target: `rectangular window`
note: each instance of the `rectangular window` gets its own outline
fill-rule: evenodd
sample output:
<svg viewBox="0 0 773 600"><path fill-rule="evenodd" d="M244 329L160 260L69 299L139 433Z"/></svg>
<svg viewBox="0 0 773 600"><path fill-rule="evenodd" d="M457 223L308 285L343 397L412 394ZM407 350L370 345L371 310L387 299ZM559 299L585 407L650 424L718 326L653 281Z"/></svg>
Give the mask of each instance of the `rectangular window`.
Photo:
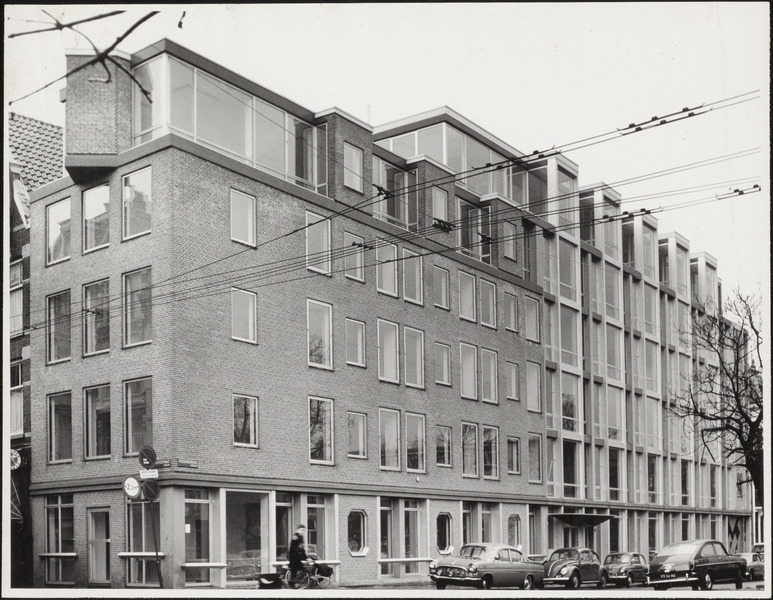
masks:
<svg viewBox="0 0 773 600"><path fill-rule="evenodd" d="M330 220L306 210L306 265L308 270L314 271L326 274L330 274L331 269L330 242L331 238L330 231Z"/></svg>
<svg viewBox="0 0 773 600"><path fill-rule="evenodd" d="M156 509L151 512L149 503L132 502L127 505L128 513L127 532L128 552L154 552L154 530L157 537L160 533L160 510ZM128 568L127 583L134 584L143 584L158 585L159 581L157 567L152 555L146 558L129 558Z"/></svg>
<svg viewBox="0 0 773 600"><path fill-rule="evenodd" d="M184 495L185 554L185 563L206 563L210 562L212 551L210 508L209 491L205 489L186 489ZM189 568L184 569L185 583L210 583L210 568Z"/></svg>
<svg viewBox="0 0 773 600"><path fill-rule="evenodd" d="M403 253L403 292L405 300L416 304L423 305L423 280L422 257L404 248Z"/></svg>
<svg viewBox="0 0 773 600"><path fill-rule="evenodd" d="M506 324L506 329L511 331L518 332L518 321L519 317L518 312L518 300L516 296L506 293L504 294L505 302Z"/></svg>
<svg viewBox="0 0 773 600"><path fill-rule="evenodd" d="M125 449L126 454L136 454L145 445L152 446L153 442L152 378L124 382L125 426L126 430Z"/></svg>
<svg viewBox="0 0 773 600"><path fill-rule="evenodd" d="M482 325L496 329L497 325L496 285L485 280L481 279L480 284L480 317Z"/></svg>
<svg viewBox="0 0 773 600"><path fill-rule="evenodd" d="M541 403L541 381L542 367L537 363L527 361L527 410L535 412L541 412L542 408Z"/></svg>
<svg viewBox="0 0 773 600"><path fill-rule="evenodd" d="M110 399L110 385L96 387L84 389L86 420L86 427L85 454L86 458L109 457L111 453L111 422Z"/></svg>
<svg viewBox="0 0 773 600"><path fill-rule="evenodd" d="M123 240L138 236L151 231L152 200L151 186L151 167L144 169L123 177L122 181L123 209Z"/></svg>
<svg viewBox="0 0 773 600"><path fill-rule="evenodd" d="M400 415L399 411L388 409L379 409L379 430L380 464L381 468L385 470L400 470Z"/></svg>
<svg viewBox="0 0 773 600"><path fill-rule="evenodd" d="M461 393L462 398L465 398L477 400L477 347L464 343L460 343L460 371Z"/></svg>
<svg viewBox="0 0 773 600"><path fill-rule="evenodd" d="M449 307L449 298L450 294L449 289L449 272L445 269L435 266L433 269L433 295L434 305L441 308L448 309Z"/></svg>
<svg viewBox="0 0 773 600"><path fill-rule="evenodd" d="M498 433L498 428L486 426L482 426L483 442L483 475L484 479L499 479L499 456Z"/></svg>
<svg viewBox="0 0 773 600"><path fill-rule="evenodd" d="M432 214L433 218L443 221L448 221L448 194L443 190L434 186L432 189Z"/></svg>
<svg viewBox="0 0 773 600"><path fill-rule="evenodd" d="M606 315L611 318L618 319L620 313L619 276L620 270L609 263L605 263L605 291Z"/></svg>
<svg viewBox="0 0 773 600"><path fill-rule="evenodd" d="M614 440L623 441L623 426L625 418L625 407L623 399L623 390L610 386L607 389L607 434L609 439Z"/></svg>
<svg viewBox="0 0 773 600"><path fill-rule="evenodd" d="M74 540L74 510L72 493L46 496L45 503L46 518L45 523L45 548L47 553L63 553L75 551ZM53 557L45 558L46 564L46 583L75 583L75 558Z"/></svg>
<svg viewBox="0 0 773 600"><path fill-rule="evenodd" d="M463 475L467 476L478 477L478 428L477 424L466 423L462 422L461 428L462 444Z"/></svg>
<svg viewBox="0 0 773 600"><path fill-rule="evenodd" d="M539 301L530 297L526 297L526 336L529 341L540 342L540 330L539 307Z"/></svg>
<svg viewBox="0 0 773 600"><path fill-rule="evenodd" d="M647 391L655 392L655 393L659 392L658 365L658 347L657 343L647 340L645 346L646 378L646 387Z"/></svg>
<svg viewBox="0 0 773 600"><path fill-rule="evenodd" d="M476 321L476 302L475 277L466 273L459 271L459 290L460 298L459 303L460 317L465 320Z"/></svg>
<svg viewBox="0 0 773 600"><path fill-rule="evenodd" d="M457 197L457 206L459 223L457 243L460 252L486 263L491 263L491 246L490 207L479 208Z"/></svg>
<svg viewBox="0 0 773 600"><path fill-rule="evenodd" d="M405 378L406 386L424 388L424 335L422 331L409 328L404 326L405 362Z"/></svg>
<svg viewBox="0 0 773 600"><path fill-rule="evenodd" d="M450 347L444 344L438 343L434 343L435 369L435 383L446 385L451 385L450 374Z"/></svg>
<svg viewBox="0 0 773 600"><path fill-rule="evenodd" d="M364 367L366 366L365 357L365 323L350 319L345 319L346 341L346 360L347 364Z"/></svg>
<svg viewBox="0 0 773 600"><path fill-rule="evenodd" d="M9 270L9 286L10 290L9 299L9 329L11 337L23 333L23 306L24 302L23 281L23 266L22 261L18 261L10 265Z"/></svg>
<svg viewBox="0 0 773 600"><path fill-rule="evenodd" d="M577 320L578 312L562 304L560 308L561 346L561 360L565 363L574 366L578 366L578 349Z"/></svg>
<svg viewBox="0 0 773 600"><path fill-rule="evenodd" d="M515 363L506 362L507 393L507 399L514 400L520 400L520 378L519 365Z"/></svg>
<svg viewBox="0 0 773 600"><path fill-rule="evenodd" d="M398 326L396 323L385 321L378 319L378 346L379 368L379 380L395 383L399 383L399 362L398 349L399 351Z"/></svg>
<svg viewBox="0 0 773 600"><path fill-rule="evenodd" d="M451 449L452 431L451 427L441 426L436 427L436 460L437 466L450 467L452 466L452 454Z"/></svg>
<svg viewBox="0 0 773 600"><path fill-rule="evenodd" d="M124 345L127 346L150 342L152 337L152 290L151 267L124 274Z"/></svg>
<svg viewBox="0 0 773 600"><path fill-rule="evenodd" d="M22 376L22 365L19 363L10 365L10 432L11 436L24 435L24 396Z"/></svg>
<svg viewBox="0 0 773 600"><path fill-rule="evenodd" d="M481 349L481 399L487 402L498 403L498 385L497 362L497 353L486 349Z"/></svg>
<svg viewBox="0 0 773 600"><path fill-rule="evenodd" d="M542 483L542 460L541 445L542 437L538 434L529 434L528 442L529 462L529 483Z"/></svg>
<svg viewBox="0 0 773 600"><path fill-rule="evenodd" d="M230 196L231 218L231 239L254 247L256 243L256 198L252 196L233 189L230 189Z"/></svg>
<svg viewBox="0 0 773 600"><path fill-rule="evenodd" d="M104 247L109 244L109 211L110 189L108 183L83 192L82 201L83 241L83 251L86 252Z"/></svg>
<svg viewBox="0 0 773 600"><path fill-rule="evenodd" d="M47 362L52 363L68 359L71 355L71 333L70 310L70 292L66 291L47 297Z"/></svg>
<svg viewBox="0 0 773 600"><path fill-rule="evenodd" d="M109 509L88 510L88 529L89 565L89 583L110 584L110 548Z"/></svg>
<svg viewBox="0 0 773 600"><path fill-rule="evenodd" d="M50 265L70 258L70 199L68 198L46 206L47 236L47 258L46 263Z"/></svg>
<svg viewBox="0 0 773 600"><path fill-rule="evenodd" d="M359 192L363 192L363 151L345 142L344 143L344 185Z"/></svg>
<svg viewBox="0 0 773 600"><path fill-rule="evenodd" d="M108 351L110 344L110 336L109 319L110 315L109 298L109 282L108 279L91 284L85 285L83 289L84 332L84 355Z"/></svg>
<svg viewBox="0 0 773 600"><path fill-rule="evenodd" d="M353 412L347 412L347 419L348 441L348 456L352 458L367 458L367 418L366 414Z"/></svg>
<svg viewBox="0 0 773 600"><path fill-rule="evenodd" d="M363 245L363 238L347 232L344 233L344 244L346 253L344 257L345 277L363 282L365 281L364 264L364 249L359 245Z"/></svg>
<svg viewBox="0 0 773 600"><path fill-rule="evenodd" d="M416 231L418 223L418 213L416 175L415 171L406 172L373 155L372 164L372 183L379 192L379 197L373 205L373 217L391 223L399 227Z"/></svg>
<svg viewBox="0 0 773 600"><path fill-rule="evenodd" d="M566 372L561 374L561 405L562 427L563 431L579 432L579 378Z"/></svg>
<svg viewBox="0 0 773 600"><path fill-rule="evenodd" d="M607 376L613 379L620 380L622 376L620 347L621 331L620 329L611 325L607 324L606 331Z"/></svg>
<svg viewBox="0 0 773 600"><path fill-rule="evenodd" d="M308 365L313 367L329 369L333 369L332 346L332 305L308 299L307 304L307 330L308 352Z"/></svg>
<svg viewBox="0 0 773 600"><path fill-rule="evenodd" d="M576 278L576 268L577 264L576 255L576 247L560 238L559 243L559 285L560 295L571 300L575 300L577 291Z"/></svg>
<svg viewBox="0 0 773 600"><path fill-rule="evenodd" d="M49 396L48 401L49 462L72 461L72 443L71 394L68 392Z"/></svg>
<svg viewBox="0 0 773 600"><path fill-rule="evenodd" d="M256 310L257 297L255 293L253 292L231 288L231 307L232 317L231 321L232 329L232 339L253 343L257 343Z"/></svg>
<svg viewBox="0 0 773 600"><path fill-rule="evenodd" d="M311 463L333 464L333 401L328 399L309 397L309 457Z"/></svg>
<svg viewBox="0 0 773 600"><path fill-rule="evenodd" d="M423 472L426 470L425 459L425 416L406 412L406 467L408 471L418 471Z"/></svg>
<svg viewBox="0 0 773 600"><path fill-rule="evenodd" d="M516 438L508 437L507 442L507 470L509 474L521 474L520 438Z"/></svg>
<svg viewBox="0 0 773 600"><path fill-rule="evenodd" d="M258 418L257 413L258 401L257 397L234 394L233 399L234 414L233 429L234 436L233 440L234 446L239 446L258 447Z"/></svg>
<svg viewBox="0 0 773 600"><path fill-rule="evenodd" d="M385 244L376 248L377 276L377 291L397 297L397 246L390 244Z"/></svg>
<svg viewBox="0 0 773 600"><path fill-rule="evenodd" d="M505 222L503 225L503 238L502 242L503 248L503 253L505 257L513 260L517 260L517 245L516 247L517 230L515 225L509 222Z"/></svg>

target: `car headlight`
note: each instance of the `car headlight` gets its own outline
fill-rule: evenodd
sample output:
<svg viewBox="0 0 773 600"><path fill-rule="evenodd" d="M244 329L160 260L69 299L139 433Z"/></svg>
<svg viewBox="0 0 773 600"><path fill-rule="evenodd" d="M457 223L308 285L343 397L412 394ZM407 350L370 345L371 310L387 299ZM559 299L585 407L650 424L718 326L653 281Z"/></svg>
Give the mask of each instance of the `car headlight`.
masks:
<svg viewBox="0 0 773 600"><path fill-rule="evenodd" d="M430 572L434 572L436 569L437 565L435 561L430 561L428 567L429 565L429 570Z"/></svg>
<svg viewBox="0 0 773 600"><path fill-rule="evenodd" d="M562 576L567 574L568 570L569 569L565 566L563 567L562 567L559 574L562 575Z"/></svg>
<svg viewBox="0 0 773 600"><path fill-rule="evenodd" d="M472 564L468 565L467 571L471 574L473 575L477 574L478 569L476 564L470 563Z"/></svg>

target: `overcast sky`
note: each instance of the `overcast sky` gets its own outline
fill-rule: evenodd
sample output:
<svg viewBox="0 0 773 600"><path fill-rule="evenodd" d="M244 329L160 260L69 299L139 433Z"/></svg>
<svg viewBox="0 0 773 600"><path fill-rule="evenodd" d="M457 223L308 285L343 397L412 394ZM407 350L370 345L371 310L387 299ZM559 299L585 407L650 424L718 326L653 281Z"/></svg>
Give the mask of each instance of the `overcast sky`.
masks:
<svg viewBox="0 0 773 600"><path fill-rule="evenodd" d="M101 48L149 10L162 9L118 47L130 54L165 36L316 112L334 105L375 126L446 104L522 152L564 144L674 111L758 90L759 99L566 154L579 165L580 183L612 182L749 149L761 149L753 156L617 188L624 198L712 183L720 188L669 198L631 203L628 209L653 208L698 199L759 183L762 193L656 214L661 232L676 230L689 239L691 252L705 250L719 260L719 274L727 291L735 287L764 296L764 314L769 316L770 239L769 216L769 8L767 3L627 3L613 4L484 4L131 6L126 14L80 27ZM71 32L52 32L5 40L5 104L64 74L64 48L89 48L87 41ZM62 82L11 107L12 111L63 125L65 108L57 101ZM19 20L48 20L38 7L5 6L6 34L44 26ZM42 7L65 22L124 7L119 5L63 6ZM746 177L760 177L748 183L730 183Z"/></svg>

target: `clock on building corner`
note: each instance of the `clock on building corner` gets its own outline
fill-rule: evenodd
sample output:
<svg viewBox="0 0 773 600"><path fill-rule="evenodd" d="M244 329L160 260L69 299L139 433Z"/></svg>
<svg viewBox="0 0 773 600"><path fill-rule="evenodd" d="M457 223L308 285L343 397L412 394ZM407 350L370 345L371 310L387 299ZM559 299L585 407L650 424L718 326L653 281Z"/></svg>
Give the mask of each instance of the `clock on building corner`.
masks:
<svg viewBox="0 0 773 600"><path fill-rule="evenodd" d="M10 454L10 458L11 462L10 466L11 470L17 469L21 464L21 456L19 452L15 449L11 449Z"/></svg>
<svg viewBox="0 0 773 600"><path fill-rule="evenodd" d="M123 486L123 490L127 497L131 499L135 499L139 496L141 491L141 487L139 482L137 478L133 476L129 476L124 479Z"/></svg>

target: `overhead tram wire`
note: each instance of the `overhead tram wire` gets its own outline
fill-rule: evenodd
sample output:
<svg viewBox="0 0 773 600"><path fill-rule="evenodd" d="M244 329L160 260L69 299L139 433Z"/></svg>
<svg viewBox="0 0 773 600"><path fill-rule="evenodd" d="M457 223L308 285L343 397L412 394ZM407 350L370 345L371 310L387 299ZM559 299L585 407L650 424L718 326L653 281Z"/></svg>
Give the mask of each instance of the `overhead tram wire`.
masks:
<svg viewBox="0 0 773 600"><path fill-rule="evenodd" d="M756 185L746 190L737 189L728 194L690 201L686 201L673 207L662 207L651 209L641 209L632 213L616 215L608 218L601 217L592 220L601 223L620 220L632 217L701 205L759 192L760 188ZM229 282L222 282L212 285L203 285L198 289L205 290L219 288L206 293L173 298L182 294L189 294L197 289L187 290L152 298L148 305L153 306L160 306L183 300L193 300L228 293L233 285ZM487 242L480 242L467 246L445 246L440 249L373 263L367 265L363 264L363 268L371 268L383 264L402 261L407 259L459 251L483 246ZM297 267L290 269L285 269L272 273L261 273L249 275L255 282L284 275L298 269ZM318 277L321 273L314 273L302 277L265 284L252 285L253 289L281 283L285 283L312 277ZM566 231L580 228L580 222L555 227L553 231ZM43 322L24 330L32 335L47 323ZM108 309L109 314L115 314L123 310L123 306L119 305ZM51 322L55 323L69 321L72 314ZM329 274L350 270L345 266L343 269L331 270ZM515 234L511 239L520 239L528 236L521 234ZM78 330L82 322L71 326L71 330ZM218 289L223 285L225 289ZM162 299L166 301L157 302Z"/></svg>
<svg viewBox="0 0 773 600"><path fill-rule="evenodd" d="M162 285L196 271L206 268L248 252L254 251L261 247L305 230L313 224L307 224L253 246L248 246L244 249L232 254L227 255L178 274L173 275L156 283L151 284L151 289L154 289ZM480 174L491 172L485 170L494 165L488 165L490 166L478 167L452 175L443 176L434 180L424 181L421 185L415 186L409 186L395 190L390 192L394 195L401 195L405 189L427 189L433 183L439 181L443 181L447 183L455 182L461 179L466 179L471 173ZM338 216L343 216L349 213L360 209L368 203L374 204L383 200L381 192L375 196L368 198L357 204L352 206L347 206L339 211L334 211L332 215L328 215L322 219L331 221ZM525 161L543 161L545 152L553 152L558 155L561 151L555 151L556 145L551 150L543 152L536 150L532 153L524 157L518 158L512 157L494 164L506 166L514 160L521 162ZM757 93L758 89L743 94L705 104L700 106L710 106L752 94ZM589 137L575 142L570 142L563 145L566 146L611 135L613 132ZM677 115L685 111L694 110L686 107L679 111L667 115ZM592 145L605 141L609 141L616 138L614 137L608 139L594 142ZM112 295L117 299L120 298L121 294ZM634 122L627 127L637 127ZM293 135L296 135L286 128L281 127ZM610 187L618 184L606 184ZM551 199L547 199L545 202L551 201ZM580 147L587 147L587 144ZM254 112L258 112L250 107ZM246 107L248 105L241 103ZM334 198L329 199L336 201ZM572 148L575 150L580 148Z"/></svg>

